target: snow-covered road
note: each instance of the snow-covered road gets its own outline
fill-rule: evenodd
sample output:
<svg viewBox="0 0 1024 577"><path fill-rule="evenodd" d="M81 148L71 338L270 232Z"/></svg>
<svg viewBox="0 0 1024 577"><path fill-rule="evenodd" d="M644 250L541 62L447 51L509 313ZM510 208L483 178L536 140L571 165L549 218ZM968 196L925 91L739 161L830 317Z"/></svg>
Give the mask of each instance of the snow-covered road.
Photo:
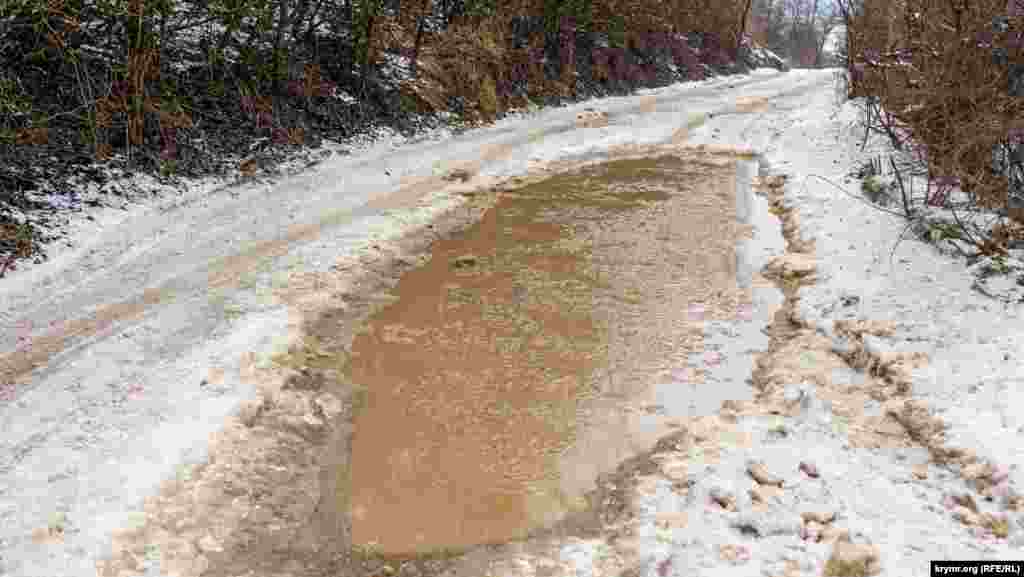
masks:
<svg viewBox="0 0 1024 577"><path fill-rule="evenodd" d="M888 258L902 225L809 175L839 183L860 157L851 106L836 110L833 70L783 72L765 71L509 117L492 126L452 137L409 143L384 141L351 156L330 158L312 171L274 183L201 191L126 212L102 212L76 234L77 246L45 263L10 274L0 285L0 348L0 384L13 383L0 407L0 574L16 577L93 576L96 562L111 553L111 532L131 524L144 499L156 492L161 481L206 458L210 436L257 391L245 371L286 348L297 333L296 304L285 294L306 274L328 271L340 261L355 261L405 230L425 225L461 200L457 188L488 184L553 161L599 158L614 146L679 141L750 148L762 153L762 172L789 177L752 208L754 225L778 235L779 223L767 210L772 193L800 219L795 230L816 244L806 255L788 256L791 267L817 266L816 283L804 285L791 303L800 327L776 341L789 361L765 360L761 373L713 368L707 378L733 382L751 379L765 390L761 404L804 398L804 416L784 417L789 434L778 441L778 422L762 415L705 422L705 436L692 434L688 451L662 454L663 472L647 477L636 488L632 554L621 540L609 555L645 575L818 575L833 546L805 540L799 514L808 506L837 514L836 525L879 547L882 575L927 575L929 558L1022 558L1024 519L1010 498L1022 485L1023 443L1020 308L992 302L972 291L965 266L907 239ZM872 394L863 373L834 351L844 339L842 319L889 321L896 327L889 337L846 331L854 356L919 351L931 361L906 376L912 395L950 427L942 446L963 447L1007 469L994 473L1003 496L971 513L1007 513L1008 538L984 541L942 506L956 495L974 492L954 472L927 462L929 449L906 438L891 392ZM591 574L619 574L590 560L607 542L596 540L551 544L550 555L508 553L494 573L532 574L547 560ZM799 488L768 497L767 511L745 510L746 462L755 458ZM737 512L715 512L694 494L734 493ZM587 107L608 112L609 125L602 128L577 128L576 115ZM873 426L892 428L898 448L870 448L879 438ZM821 474L812 486L802 481L796 463L813 460ZM672 492L681 462L688 466L689 496ZM729 342L732 329L725 323L709 326L709 341ZM457 168L469 171L470 181L452 185L442 177ZM659 520L676 512L689 522L667 526ZM691 454L703 442L715 460ZM839 418L813 400L828 399ZM779 242L761 249L783 252ZM740 435L747 443L725 442Z"/></svg>

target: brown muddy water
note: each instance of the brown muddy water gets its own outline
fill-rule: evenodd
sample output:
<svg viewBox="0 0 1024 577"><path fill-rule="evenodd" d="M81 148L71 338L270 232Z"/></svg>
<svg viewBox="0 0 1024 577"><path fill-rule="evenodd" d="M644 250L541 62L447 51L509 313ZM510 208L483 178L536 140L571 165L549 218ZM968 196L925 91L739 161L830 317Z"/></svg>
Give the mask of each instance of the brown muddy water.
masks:
<svg viewBox="0 0 1024 577"><path fill-rule="evenodd" d="M694 414L707 414L739 393L721 385L702 387L704 369L726 361L704 345L705 320L733 320L749 306L749 288L767 284L741 255L749 197L750 154L687 146L681 129L667 146L625 146L609 151L610 161L552 163L508 182L475 177L462 185L422 181L373 203L372 210L403 210L439 187L467 196L423 226L410 226L399 238L372 244L359 256L340 256L329 271L297 271L272 293L291 312L287 351L243 354L236 377L257 391L209 442L209 460L181 466L112 539L110 554L96 565L98 576L139 575L157 554L163 573L191 577L284 576L341 577L482 577L503 548L544 548L565 538L592 536L630 519L629 486L638 475L659 467L650 455L660 446L674 446ZM219 274L222 280L244 269L251 256L284 254L292 243L316 238L321 223L290 231L288 240L261 246ZM234 378L213 365L209 382Z"/></svg>
<svg viewBox="0 0 1024 577"><path fill-rule="evenodd" d="M736 243L743 232L736 220L734 155L683 153L597 164L504 193L476 224L432 245L428 262L402 275L387 304L372 315L353 341L344 377L363 393L352 418L351 454L339 476L335 506L349 518L352 547L387 556L459 551L476 545L522 539L532 530L591 506L584 497L599 474L643 450L676 425L653 400L652 386L667 379L699 384L702 330L692 315L698 309L705 318L730 318L746 299L736 284Z"/></svg>

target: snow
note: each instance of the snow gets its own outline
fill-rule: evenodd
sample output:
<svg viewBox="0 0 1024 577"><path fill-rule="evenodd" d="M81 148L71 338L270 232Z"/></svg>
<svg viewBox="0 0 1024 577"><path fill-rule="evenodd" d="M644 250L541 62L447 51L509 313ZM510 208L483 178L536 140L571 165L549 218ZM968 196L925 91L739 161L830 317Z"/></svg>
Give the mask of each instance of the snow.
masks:
<svg viewBox="0 0 1024 577"><path fill-rule="evenodd" d="M822 328L837 319L862 317L894 321L901 330L889 346L895 350L926 349L932 363L913 374L913 396L929 405L949 425L948 444L967 447L983 458L1010 466L1013 485L1021 487L1020 466L1024 461L1021 443L1024 430L1010 414L1024 399L1019 376L1024 332L1019 323L1020 305L1001 304L970 290L974 278L965 263L954 260L915 240L902 240L895 249L891 263L888 258L902 231L901 222L848 195L841 194L817 177L839 183L858 163L883 147L877 142L862 154L850 126L856 115L853 103L846 103L833 120L831 96L824 90L806 94L792 110L764 157L768 164L791 175L786 188L786 201L800 212L802 237L814 240L819 282L800 290L799 315ZM927 575L929 559L1020 558L1020 532L1010 544L980 545L944 512L933 510L945 491L965 488L939 474L937 481L909 484L911 460L894 459L883 450L850 452L832 435L797 426L782 453L813 456L831 472L825 474L832 498L856 501L857 522L884 553L882 575ZM858 307L835 307L837 295L859 295ZM825 559L812 548L806 553L820 562ZM806 495L812 501L828 497L826 493ZM784 454L766 460L793 458ZM805 71L806 75L821 75L825 72ZM966 392L974 384L978 394ZM794 470L780 463L778 470ZM916 462L926 458L919 450Z"/></svg>
<svg viewBox="0 0 1024 577"><path fill-rule="evenodd" d="M332 97L341 101L346 104L354 104L358 102L358 100L342 88L335 87Z"/></svg>
<svg viewBox="0 0 1024 577"><path fill-rule="evenodd" d="M565 569L556 575L619 575L624 564L647 576L821 575L833 547L801 539L798 513L808 510L837 511L836 525L848 530L853 542L877 545L881 576L929 576L931 559L1020 559L1024 541L1024 512L999 512L1005 501L979 502L980 510L1003 515L1009 524L1009 539L980 536L953 517L949 497L974 491L952 468L929 464L929 452L921 446L902 449L851 448L846 419L835 414L833 403L820 399L814 386L787 387L787 398L802 398L800 416L775 421L758 418L740 418L736 427L751 438L748 443L720 443L718 459L700 461L701 452L663 454L662 473L642 478L632 497L639 517L630 525L631 545L616 552L629 559L610 568L590 560L610 546L604 537L571 542L555 558ZM814 240L818 282L799 291L798 316L840 346L833 327L836 320L862 318L894 321L897 329L892 338L865 337L865 348L875 354L918 351L927 352L932 362L912 372L912 394L948 426L946 446L967 448L983 459L1005 467L1009 488L1018 494L1022 488L1024 422L1013 411L1024 402L1019 351L1024 350L1020 303L1002 303L971 290L976 275L966 263L913 239L899 242L902 223L825 182L838 183L870 155L886 151L876 140L861 153L854 105L846 102L837 112L825 71L792 71L788 78L818 78L815 91L792 90L784 108L753 127L716 115L691 134L692 143L751 144L763 152L763 169L790 175L785 191L786 204L799 211L801 237ZM755 512L741 489L751 484L744 471L753 459L783 476L785 490L765 512ZM865 374L847 367L834 369L828 380L850 387L863 386ZM718 390L743 378L725 367L711 370L711 389ZM728 512L705 505L710 494L735 494L738 511ZM751 209L761 232L772 229L764 199L758 198ZM670 489L668 482L677 470L689 471L683 479L694 489L685 497ZM796 472L799 460L817 464L821 478L812 481ZM546 566L551 559L519 555L520 566ZM755 328L774 307L761 303L754 310ZM744 552L733 561L722 559L722 546ZM687 519L681 526L666 526L663 519L676 515ZM755 338L748 336L731 341L762 348ZM881 407L874 401L865 404L865 412L878 415ZM780 421L788 432L783 442L773 432ZM755 538L737 531L746 526L761 535ZM767 234L764 246L768 251L779 250ZM708 335L712 340L721 335L708 323ZM527 575L526 571L508 571L504 575Z"/></svg>
<svg viewBox="0 0 1024 577"><path fill-rule="evenodd" d="M380 65L382 75L393 82L398 83L409 82L412 78L412 60L408 57L384 51Z"/></svg>
<svg viewBox="0 0 1024 577"><path fill-rule="evenodd" d="M162 303L129 326L85 335L34 375L0 411L0 519L0 549L4 549L3 572L21 577L77 576L93 570L94 561L110 552L110 533L130 520L145 497L178 468L205 459L205 442L254 390L240 375L245 355L259 350L258 362L285 348L294 336L288 307L266 299L270 281L291 270L321 271L432 217L455 202L457 196L443 191L428 196L417 209L382 213L363 206L415 179L479 157L483 148L508 151L480 164L480 179L523 174L538 162L563 158L563 149L575 145L577 153L596 152L632 133L646 140L667 139L685 113L675 102L689 96L698 108L718 109L721 87L756 82L769 92L789 86L789 79L767 75L748 80L738 77L671 86L656 92L659 122L640 112L639 98L621 97L528 113L516 112L490 126L453 135L445 128L409 139L385 130L350 144L352 154L327 160L318 168L271 183L263 180L236 186L212 179L119 208L87 208L70 218L70 246L42 264L20 267L0 282L0 319L20 329L0 335L8 352L51 333L83 314L124 311L124 305L149 294L159 295ZM210 275L223 260L278 237L297 223L325 223L318 239L275 259L266 259L240 280L240 291L211 288ZM62 544L34 545L29 534L47 523L55 509L69 518ZM576 113L596 105L609 111L610 127L583 131L573 130ZM199 387L200 380L214 367L224 371L224 389L216 393ZM132 463L130 470L110 466L112 462ZM130 403L118 399L134 394Z"/></svg>
<svg viewBox="0 0 1024 577"><path fill-rule="evenodd" d="M523 174L539 163L574 157L599 158L614 144L668 142L676 128L700 118L689 141L758 149L762 173L788 173L784 202L798 211L801 236L814 240L818 282L799 290L798 316L840 347L835 321L854 318L893 321L895 335L868 339L864 346L877 352L926 351L931 362L912 371L912 393L948 426L946 445L965 447L1007 468L1009 488L1024 488L1024 422L1013 409L1024 405L1020 351L1024 350L1021 305L987 298L974 290L975 268L914 239L900 239L903 223L856 197L858 182L844 184L851 196L833 187L880 146L876 143L862 153L853 104L834 109L833 70L756 71L749 75L714 79L530 113L516 112L490 126L455 135L443 130L409 139L384 132L347 156L332 158L314 170L272 184L259 182L231 190L209 181L162 200L116 209L87 209L96 221L74 220L75 247L42 264L18 270L0 284L0 318L14 325L29 320L38 328L70 320L74 312L130 299L134 288L161 286L168 298L127 330L96 335L40 371L15 401L0 408L0 550L4 550L0 573L25 577L90 575L96 560L110 551L110 533L131 521L142 499L183 465L203 460L207 439L253 390L240 375L242 357L253 350L261 362L288 344L293 325L286 308L259 297L275 279L293 269L319 271L453 205L452 195L439 190L415 210L383 214L363 206L413 179L478 158L488 146L506 152L479 163L481 180ZM802 401L800 414L783 420L789 434L780 442L775 420L743 416L734 426L750 442L721 444L717 460L694 454L664 456L660 473L643 478L633 496L638 514L632 539L641 576L783 575L790 561L801 575L819 575L832 547L800 539L798 513L808 509L835 511L855 542L879 546L882 576L924 576L932 559L1020 559L1024 517L1011 512L1009 540L978 539L943 506L949 495L973 490L954 471L931 463L923 480L915 475L929 457L923 448L852 448L844 416L812 385L793 383L786 395ZM778 294L764 290L747 320L707 324L707 339L732 361L708 370L711 387L717 395L739 397L767 338L760 333L779 304ZM317 238L264 263L218 305L207 267L298 223L328 223ZM557 550L566 575L618 575L617 550L601 538L566 540ZM748 198L744 210L759 232L743 249L750 264L762 263L784 251L779 224L761 195ZM789 487L765 512L754 511L740 489L749 486L746 468L759 459ZM69 527L61 544L31 544L30 530L47 524L55 512L65 513ZM770 110L754 115L729 114L727 105L739 96L769 98ZM573 129L574 116L588 106L608 112L608 127ZM140 399L111 411L110 392L133 382L144 391ZM200 389L199 380L212 366L225 369L224 389L214 394ZM506 575L529 575L551 560L522 554ZM844 366L828 370L828 379L856 389L864 374ZM705 496L735 492L738 511L709 510ZM668 481L681 463L694 489L688 496L674 491ZM810 480L795 471L798 461L814 461L822 476ZM243 314L231 322L218 318L228 304ZM735 562L722 559L724 545L740 547ZM664 517L686 513L687 523L667 527ZM707 413L723 398L716 396L698 410ZM15 348L15 335L2 336L7 350ZM22 336L38 337L43 331L29 327ZM653 97L654 111L640 109ZM979 503L988 511L1001 503Z"/></svg>
<svg viewBox="0 0 1024 577"><path fill-rule="evenodd" d="M846 30L845 25L838 25L830 31L823 44L822 48L822 52L828 54L836 54L845 48L845 38Z"/></svg>

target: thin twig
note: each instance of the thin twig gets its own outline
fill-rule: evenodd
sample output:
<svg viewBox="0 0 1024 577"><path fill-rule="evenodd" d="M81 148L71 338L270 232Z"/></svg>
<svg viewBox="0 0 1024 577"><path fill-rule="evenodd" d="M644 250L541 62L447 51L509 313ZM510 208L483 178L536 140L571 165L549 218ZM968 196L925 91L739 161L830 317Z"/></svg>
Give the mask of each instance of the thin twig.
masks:
<svg viewBox="0 0 1024 577"><path fill-rule="evenodd" d="M895 250L902 241L904 236L908 230L912 228L918 221L910 221L904 228L901 232L897 239L897 242L893 246L890 252L890 266L892 265L892 261L894 257Z"/></svg>
<svg viewBox="0 0 1024 577"><path fill-rule="evenodd" d="M861 148L861 153L865 150L868 138L870 132L871 116L871 110L872 110L870 98L865 102L865 112L866 116L865 125L865 132L864 137L862 141Z"/></svg>
<svg viewBox="0 0 1024 577"><path fill-rule="evenodd" d="M845 194L868 205L870 207L880 212L882 212L905 219L907 218L905 215L895 211L887 210L874 204L860 196L850 193L843 188L832 181L819 175L811 174L807 178L813 177L817 178L833 186ZM804 185L806 188L806 179Z"/></svg>
<svg viewBox="0 0 1024 577"><path fill-rule="evenodd" d="M961 231L965 233L968 237L969 242L976 248L981 249L982 245L972 236L964 223L960 219L955 209L949 208L951 213L958 226L960 227Z"/></svg>
<svg viewBox="0 0 1024 577"><path fill-rule="evenodd" d="M900 188L902 201L903 203L905 213L909 218L912 214L910 208L909 201L903 182L902 175L896 165L892 155L890 155L889 160Z"/></svg>

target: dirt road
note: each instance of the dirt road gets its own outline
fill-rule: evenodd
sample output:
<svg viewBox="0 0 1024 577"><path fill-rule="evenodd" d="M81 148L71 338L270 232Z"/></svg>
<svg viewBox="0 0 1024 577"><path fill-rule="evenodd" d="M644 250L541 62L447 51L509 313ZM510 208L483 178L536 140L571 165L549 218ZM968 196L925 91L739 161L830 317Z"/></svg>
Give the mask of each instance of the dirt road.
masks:
<svg viewBox="0 0 1024 577"><path fill-rule="evenodd" d="M831 114L832 73L763 73L589 103L508 121L446 141L373 149L282 182L182 199L102 230L76 253L12 276L1 288L4 332L2 431L0 458L0 569L7 575L571 575L822 574L830 557L892 574L926 574L925 562L990 535L994 554L1007 558L1019 539L1014 450L988 456L996 468L953 448L934 417L913 398L913 370L925 370L935 350L890 350L874 341L894 334L885 310L820 327L805 319L807 304L837 299L812 238L802 237L799 213L822 214L824 200L788 185L785 179L848 162L847 135ZM940 539L893 541L885 513ZM904 510L889 502L896 490L907 492ZM821 234L845 233L832 222Z"/></svg>

